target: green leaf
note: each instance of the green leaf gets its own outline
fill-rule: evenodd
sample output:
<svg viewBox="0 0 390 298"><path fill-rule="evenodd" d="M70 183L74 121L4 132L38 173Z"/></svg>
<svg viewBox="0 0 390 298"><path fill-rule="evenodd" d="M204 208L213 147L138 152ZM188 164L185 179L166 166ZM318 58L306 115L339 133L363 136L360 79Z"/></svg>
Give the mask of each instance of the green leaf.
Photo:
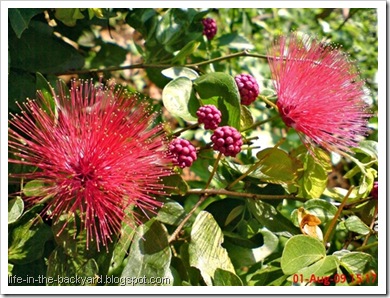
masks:
<svg viewBox="0 0 390 298"><path fill-rule="evenodd" d="M183 207L177 202L172 200L168 200L159 211L156 217L157 220L165 224L177 226L187 214L186 213Z"/></svg>
<svg viewBox="0 0 390 298"><path fill-rule="evenodd" d="M133 213L134 206L131 206L127 211L128 216L128 220L122 222L120 237L117 243L115 244L111 259L109 268L108 275L118 276L122 273L124 266L124 260L127 256L129 248L132 242L135 232L136 223L134 218Z"/></svg>
<svg viewBox="0 0 390 298"><path fill-rule="evenodd" d="M31 21L29 28L25 30L23 36L19 39L15 36L9 36L9 47L11 58L11 67L17 69L34 73L39 72L46 74L49 73L58 73L67 71L71 69L81 69L84 64L84 58L76 49L53 34L53 28L45 23L37 21ZM41 58L45 56L45 60Z"/></svg>
<svg viewBox="0 0 390 298"><path fill-rule="evenodd" d="M25 101L26 98L34 98L36 94L36 79L35 75L18 70L11 69L11 70L8 76L8 99L9 111L15 113L20 111L19 107L17 107L16 102Z"/></svg>
<svg viewBox="0 0 390 298"><path fill-rule="evenodd" d="M182 118L187 121L196 121L197 119L190 114L189 108L189 104L192 92L192 82L189 78L183 77L178 77L167 84L163 90L162 97L163 103L165 107L173 116L177 116Z"/></svg>
<svg viewBox="0 0 390 298"><path fill-rule="evenodd" d="M107 277L100 276L97 262L92 258L88 258L84 255L82 253L73 257L67 254L62 246L57 246L50 256L48 262L46 285L49 286L86 286L95 285L99 282L101 277L103 283Z"/></svg>
<svg viewBox="0 0 390 298"><path fill-rule="evenodd" d="M254 47L247 38L237 33L227 33L229 34L225 34L218 38L219 46L227 46L232 49L242 50L246 49L250 50L254 48Z"/></svg>
<svg viewBox="0 0 390 298"><path fill-rule="evenodd" d="M22 222L18 226L14 228L10 234L8 253L8 261L14 264L25 264L41 258L43 254L46 241L52 238L52 234L51 230L43 221L39 215L36 215L36 217L24 219L22 217Z"/></svg>
<svg viewBox="0 0 390 298"><path fill-rule="evenodd" d="M262 150L257 153L257 158L262 161L256 170L261 172L264 176L260 179L267 182L279 184L284 182L287 183L293 183L297 176L294 165L292 160L286 152L280 149L276 148L267 148Z"/></svg>
<svg viewBox="0 0 390 298"><path fill-rule="evenodd" d="M235 274L229 271L218 268L215 271L213 281L213 285L216 286L241 286L243 285L241 279Z"/></svg>
<svg viewBox="0 0 390 298"><path fill-rule="evenodd" d="M300 233L299 229L294 226L292 222L287 219L278 211L271 205L260 200L256 200L248 199L247 203L251 212L260 223L269 230L275 233L279 233L284 235L288 237L292 235Z"/></svg>
<svg viewBox="0 0 390 298"><path fill-rule="evenodd" d="M238 89L233 77L225 73L219 72L213 72L201 76L194 81L194 87L201 99L204 99L203 104L210 104L206 100L217 96L217 102L213 103L222 113L222 118L221 125L228 125L240 130L240 116L241 112L240 105L240 97Z"/></svg>
<svg viewBox="0 0 390 298"><path fill-rule="evenodd" d="M211 214L205 211L201 211L196 218L191 230L191 241L189 245L189 261L190 265L199 269L204 280L207 285L211 286L215 272L218 268L235 273L234 268L228 255L226 250L221 245L223 242L223 236L221 230Z"/></svg>
<svg viewBox="0 0 390 298"><path fill-rule="evenodd" d="M263 238L263 245L254 248L250 248L239 245L249 241L246 239L242 239L242 237L238 237L231 233L225 232L225 237L228 241L224 245L228 251L230 257L235 268L239 268L247 266L251 266L257 263L262 261L276 251L278 247L279 242L279 238L265 227L257 231L259 232L254 235L262 234Z"/></svg>
<svg viewBox="0 0 390 298"><path fill-rule="evenodd" d="M365 154L370 157L371 157L372 160L378 160L378 142L371 140L364 140L360 142L358 147L351 149L356 152L360 152Z"/></svg>
<svg viewBox="0 0 390 298"><path fill-rule="evenodd" d="M152 219L137 228L136 233L131 246L128 259L121 276L123 283L119 285L126 285L147 286L148 284L144 282L142 278L145 277L146 281L158 278L170 280L170 284L163 284L166 285L171 285L173 278L170 268L171 256L171 250L170 250L167 236L167 232L159 222L154 219Z"/></svg>
<svg viewBox="0 0 390 298"><path fill-rule="evenodd" d="M296 235L289 239L286 243L285 247L283 251L281 262L281 267L284 273L288 275L296 273L300 270L313 264L321 259L325 258L326 254L325 248L323 244L318 240L312 237L303 235Z"/></svg>
<svg viewBox="0 0 390 298"><path fill-rule="evenodd" d="M361 274L365 273L369 266L375 264L375 259L369 254L361 252L349 252L340 257L340 261L341 265L351 274Z"/></svg>
<svg viewBox="0 0 390 298"><path fill-rule="evenodd" d="M8 224L14 223L15 222L19 219L23 212L24 208L24 202L19 196L13 199L8 202Z"/></svg>
<svg viewBox="0 0 390 298"><path fill-rule="evenodd" d="M18 38L20 38L22 34L28 27L31 19L36 15L43 12L45 10L41 8L31 8L27 9L23 8L9 8L8 11L8 15L10 23L11 26L15 33Z"/></svg>
<svg viewBox="0 0 390 298"><path fill-rule="evenodd" d="M45 196L47 193L45 183L39 180L34 180L27 182L24 186L23 191L24 195L28 197L36 197Z"/></svg>
<svg viewBox="0 0 390 298"><path fill-rule="evenodd" d="M254 122L253 117L248 107L241 105L240 122L240 126L242 131L243 131L249 128L253 125Z"/></svg>
<svg viewBox="0 0 390 298"><path fill-rule="evenodd" d="M229 214L226 218L224 225L226 226L228 225L235 219L240 215L242 214L245 209L245 206L243 205L239 205L234 208L233 208Z"/></svg>
<svg viewBox="0 0 390 298"><path fill-rule="evenodd" d="M42 106L41 105L42 109L46 111L51 111L50 115L54 115L57 120L58 118L58 111L56 103L55 94L55 92L53 88L43 75L37 71L36 76L36 90L44 97L46 101L50 106L44 106L41 102ZM67 87L65 90L68 89Z"/></svg>
<svg viewBox="0 0 390 298"><path fill-rule="evenodd" d="M105 43L101 42L100 44L101 48L97 54L96 55L90 62L90 68L96 68L116 66L120 65L126 60L126 56L128 52L127 50L120 46L116 44L110 43Z"/></svg>
<svg viewBox="0 0 390 298"><path fill-rule="evenodd" d="M83 19L84 17L79 8L56 8L55 15L55 17L66 25L71 27L75 26L78 19Z"/></svg>
<svg viewBox="0 0 390 298"><path fill-rule="evenodd" d="M349 231L357 233L361 235L366 235L370 233L371 231L369 227L358 217L356 215L352 215L345 220L345 225L346 227Z"/></svg>
<svg viewBox="0 0 390 298"><path fill-rule="evenodd" d="M286 285L287 281L286 280L288 276L284 274L282 270L278 267L270 265L268 265L253 273L249 274L250 278L247 284L249 286L279 286Z"/></svg>
<svg viewBox="0 0 390 298"><path fill-rule="evenodd" d="M173 174L173 175L163 177L163 185L166 186L166 192L170 194L174 194L185 195L187 192L189 188L187 182L183 179L181 175L177 174Z"/></svg>
<svg viewBox="0 0 390 298"><path fill-rule="evenodd" d="M324 151L318 148L313 148L316 157L313 157L309 152L299 155L298 157L304 164L302 177L299 180L299 191L297 195L304 198L319 198L322 194L326 188L328 180L328 174L331 170L331 164L329 155Z"/></svg>
<svg viewBox="0 0 390 298"><path fill-rule="evenodd" d="M12 273L14 266L13 264L8 263L8 276L12 276Z"/></svg>
<svg viewBox="0 0 390 298"><path fill-rule="evenodd" d="M326 257L322 258L313 264L300 270L295 273L298 274L302 274L303 278L303 280L318 279L320 279L320 281L323 281L323 277L326 277L331 275L336 272L339 265L339 259L335 256L324 256Z"/></svg>
<svg viewBox="0 0 390 298"><path fill-rule="evenodd" d="M172 60L172 63L180 62L182 59L184 62L184 59L191 55L191 54L195 52L201 43L195 40L192 40L181 49Z"/></svg>
<svg viewBox="0 0 390 298"><path fill-rule="evenodd" d="M185 67L181 67L175 66L176 67L167 68L160 72L165 76L169 78L174 79L181 77L185 77L191 80L194 80L199 77L198 73L192 69L190 68Z"/></svg>

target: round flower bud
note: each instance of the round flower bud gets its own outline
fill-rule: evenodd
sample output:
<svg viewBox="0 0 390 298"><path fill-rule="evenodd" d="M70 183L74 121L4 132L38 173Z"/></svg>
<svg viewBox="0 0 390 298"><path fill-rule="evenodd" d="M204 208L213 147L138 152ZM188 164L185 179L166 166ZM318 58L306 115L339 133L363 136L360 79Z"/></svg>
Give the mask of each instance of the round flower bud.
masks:
<svg viewBox="0 0 390 298"><path fill-rule="evenodd" d="M177 138L172 141L171 142L169 146L169 151L172 155L174 163L181 167L181 168L190 167L192 164L197 158L196 150L194 146L187 140L179 138Z"/></svg>
<svg viewBox="0 0 390 298"><path fill-rule="evenodd" d="M244 105L249 105L254 101L255 101L257 97L259 94L259 87L257 82L255 78L252 76L248 74L241 74L234 77L240 94L241 99L241 103Z"/></svg>
<svg viewBox="0 0 390 298"><path fill-rule="evenodd" d="M213 142L213 149L220 152L226 156L234 157L241 151L241 147L243 143L241 135L235 128L228 126L223 126L216 129L211 137L211 141Z"/></svg>
<svg viewBox="0 0 390 298"><path fill-rule="evenodd" d="M213 39L217 32L217 25L215 20L211 18L205 18L201 20L204 27L203 31L203 35L205 35L209 41L210 40Z"/></svg>
<svg viewBox="0 0 390 298"><path fill-rule="evenodd" d="M199 108L196 114L197 114L198 118L198 123L200 124L204 124L205 129L209 129L213 130L217 128L220 124L222 115L220 111L213 105L206 105Z"/></svg>

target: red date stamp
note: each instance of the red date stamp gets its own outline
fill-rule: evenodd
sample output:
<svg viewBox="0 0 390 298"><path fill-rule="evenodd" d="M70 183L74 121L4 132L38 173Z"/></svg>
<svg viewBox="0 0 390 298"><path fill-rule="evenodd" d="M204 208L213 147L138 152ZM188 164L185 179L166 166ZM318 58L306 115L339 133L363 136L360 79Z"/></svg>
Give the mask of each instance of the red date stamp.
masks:
<svg viewBox="0 0 390 298"><path fill-rule="evenodd" d="M318 276L314 274L311 274L310 277L306 277L302 274L293 274L292 279L293 283L314 283L321 284L325 286L330 285L334 283L338 284L339 283L345 283L354 284L358 285L363 283L374 284L377 278L377 274L373 271L368 272L370 273L362 274L334 274L330 276Z"/></svg>

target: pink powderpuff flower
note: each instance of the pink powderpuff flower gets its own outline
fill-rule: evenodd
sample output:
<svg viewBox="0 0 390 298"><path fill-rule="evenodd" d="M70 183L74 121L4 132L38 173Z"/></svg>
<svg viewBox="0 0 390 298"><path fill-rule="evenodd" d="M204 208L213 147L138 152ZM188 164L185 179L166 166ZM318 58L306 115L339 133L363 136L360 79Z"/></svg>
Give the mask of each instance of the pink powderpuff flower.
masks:
<svg viewBox="0 0 390 298"><path fill-rule="evenodd" d="M8 161L12 163L34 166L39 169L31 173L15 174L14 177L38 180L46 185L43 193L51 198L43 212L56 223L62 214L77 216L81 219L81 229L87 232L87 249L90 241L95 241L99 251L100 244L107 247L108 241L112 241L112 236L120 233L122 222L130 222L130 214L125 210L132 205L136 206L143 212L153 210L161 205L153 196L166 194L160 178L171 174L168 166L171 162L167 152L164 134L161 126L151 126L154 118L146 105L137 103L137 99L120 89L115 91L115 85L108 87L100 85L96 88L92 82L72 81L70 90L60 87L59 95L55 95L57 112L44 108L52 106L39 90L37 100L29 100L18 107L23 111L20 115L12 115L9 131L9 149L17 157ZM38 203L44 197L30 197L26 199L29 203Z"/></svg>
<svg viewBox="0 0 390 298"><path fill-rule="evenodd" d="M364 90L364 81L359 78L359 74L355 66L342 51L330 45L325 44L313 38L306 36L299 38L295 32L289 37L281 36L268 51L268 59L277 95L277 105L280 115L287 126L295 129L308 149L312 153L311 147L314 142L328 150L340 153L351 152L350 147L356 147L363 136L368 133L367 120L371 115L364 100L366 94Z"/></svg>

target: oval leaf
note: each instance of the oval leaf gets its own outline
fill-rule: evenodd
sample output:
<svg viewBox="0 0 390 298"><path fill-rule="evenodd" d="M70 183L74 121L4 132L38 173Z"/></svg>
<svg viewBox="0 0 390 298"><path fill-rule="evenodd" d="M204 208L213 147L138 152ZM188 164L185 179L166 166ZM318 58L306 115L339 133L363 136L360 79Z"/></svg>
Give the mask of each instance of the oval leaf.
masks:
<svg viewBox="0 0 390 298"><path fill-rule="evenodd" d="M189 104L191 96L192 90L192 83L190 79L185 77L179 77L168 83L164 88L162 93L162 97L163 103L165 107L172 115L180 117L187 121L196 121L197 119L190 114L189 108Z"/></svg>
<svg viewBox="0 0 390 298"><path fill-rule="evenodd" d="M23 190L24 195L28 196L29 197L37 197L46 195L46 188L44 182L43 182L39 180L33 180L28 182L27 182L24 187Z"/></svg>
<svg viewBox="0 0 390 298"><path fill-rule="evenodd" d="M199 77L198 73L192 69L185 67L170 67L172 68L165 69L162 71L161 72L163 75L169 78L174 79L181 77L185 77L191 80L194 80Z"/></svg>
<svg viewBox="0 0 390 298"><path fill-rule="evenodd" d="M297 176L294 165L291 159L288 154L284 151L280 149L276 148L267 148L257 153L257 158L262 161L256 170L256 172L260 172L262 174L260 179L267 182L274 183L293 183Z"/></svg>
<svg viewBox="0 0 390 298"><path fill-rule="evenodd" d="M23 212L24 208L24 204L23 200L19 197L16 197L8 202L8 224L10 224L16 222L18 218L19 219Z"/></svg>
<svg viewBox="0 0 390 298"><path fill-rule="evenodd" d="M183 207L178 202L171 200L167 201L169 202L165 202L163 206L159 211L157 215L156 219L163 223L171 225L178 225L181 221L186 215L186 213Z"/></svg>
<svg viewBox="0 0 390 298"><path fill-rule="evenodd" d="M226 249L221 246L223 242L223 233L211 214L205 211L201 211L196 218L191 231L191 241L189 245L189 259L190 265L199 269L204 280L207 285L211 286L215 271L219 268L230 272L235 273L234 268L228 255Z"/></svg>
<svg viewBox="0 0 390 298"><path fill-rule="evenodd" d="M323 277L326 277L331 275L336 272L337 269L339 265L339 261L337 257L335 256L325 256L327 257L321 259L312 265L304 268L295 273L298 274L302 274L302 279L306 281L313 282L317 281L318 279L320 283L324 282Z"/></svg>
<svg viewBox="0 0 390 298"><path fill-rule="evenodd" d="M253 125L254 121L253 122L253 117L249 109L245 106L241 105L240 124L241 130L243 131L249 128Z"/></svg>
<svg viewBox="0 0 390 298"><path fill-rule="evenodd" d="M287 241L282 255L281 262L281 267L284 273L288 275L296 273L300 270L311 265L325 257L326 253L324 245L318 240L312 237L303 235L296 235Z"/></svg>
<svg viewBox="0 0 390 298"><path fill-rule="evenodd" d="M229 271L224 270L219 268L218 267L215 271L214 277L213 282L214 280L214 286L241 286L243 285L241 279L235 274Z"/></svg>
<svg viewBox="0 0 390 298"><path fill-rule="evenodd" d="M351 252L344 254L340 259L341 265L351 274L362 274L366 272L368 266L375 263L375 259L370 255L366 253L360 252Z"/></svg>
<svg viewBox="0 0 390 298"><path fill-rule="evenodd" d="M241 111L240 106L240 95L237 86L233 77L225 73L219 72L215 72L203 75L194 81L194 87L201 98L205 100L215 97L218 97L217 103L212 102L222 113L222 118L221 125L229 125L239 130L240 130L240 115ZM204 104L209 104L206 100Z"/></svg>
<svg viewBox="0 0 390 298"><path fill-rule="evenodd" d="M371 231L369 227L358 217L354 215L346 219L345 224L346 227L349 231L357 233L361 235L366 235L370 233Z"/></svg>

